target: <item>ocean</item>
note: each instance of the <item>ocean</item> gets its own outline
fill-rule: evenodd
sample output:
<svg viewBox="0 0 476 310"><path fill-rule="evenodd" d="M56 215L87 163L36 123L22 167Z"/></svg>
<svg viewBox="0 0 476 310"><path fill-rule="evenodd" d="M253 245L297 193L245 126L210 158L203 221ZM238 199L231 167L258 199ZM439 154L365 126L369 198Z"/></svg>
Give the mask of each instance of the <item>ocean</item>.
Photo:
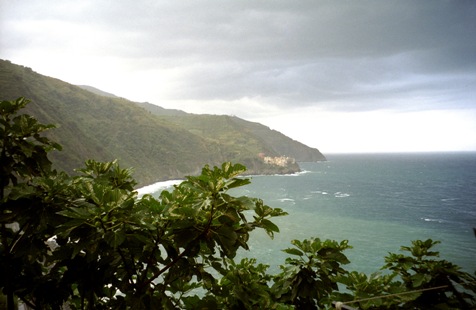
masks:
<svg viewBox="0 0 476 310"><path fill-rule="evenodd" d="M234 190L231 194L262 198L267 205L285 210L290 214L273 220L281 230L272 240L261 230L251 232L250 251L240 251L239 256L256 257L259 262L270 265L270 271L279 271L278 265L283 264L287 254L280 250L292 247L290 240L317 237L322 239L347 240L353 248L344 252L352 262L344 268L369 274L378 271L384 264L384 258L389 252L401 254L400 246L410 246L412 240L431 238L442 242L436 248L440 253L440 258L448 260L460 266L463 270L473 273L476 269L476 237L472 229L476 226L476 153L456 153L351 154L326 155L328 162L300 163L302 172L291 175L252 176L250 185Z"/></svg>

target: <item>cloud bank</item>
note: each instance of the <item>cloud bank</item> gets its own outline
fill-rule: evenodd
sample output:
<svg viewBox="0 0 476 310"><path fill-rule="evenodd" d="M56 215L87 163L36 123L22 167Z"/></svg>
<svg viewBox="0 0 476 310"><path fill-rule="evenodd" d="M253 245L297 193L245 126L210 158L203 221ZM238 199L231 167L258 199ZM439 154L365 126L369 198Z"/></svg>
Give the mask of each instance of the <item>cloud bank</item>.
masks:
<svg viewBox="0 0 476 310"><path fill-rule="evenodd" d="M427 111L457 111L470 116L476 108L476 2L472 1L298 1L138 1L0 1L0 57L31 67L35 70L77 84L88 84L133 100L151 102L170 108L182 108L193 112L226 113L271 124L279 129L288 130L282 124L282 116L295 115L294 122L311 113L322 122L323 113L345 125L340 115L368 116L373 112L417 113ZM472 122L465 119L463 130L471 130ZM476 138L463 148L476 147Z"/></svg>

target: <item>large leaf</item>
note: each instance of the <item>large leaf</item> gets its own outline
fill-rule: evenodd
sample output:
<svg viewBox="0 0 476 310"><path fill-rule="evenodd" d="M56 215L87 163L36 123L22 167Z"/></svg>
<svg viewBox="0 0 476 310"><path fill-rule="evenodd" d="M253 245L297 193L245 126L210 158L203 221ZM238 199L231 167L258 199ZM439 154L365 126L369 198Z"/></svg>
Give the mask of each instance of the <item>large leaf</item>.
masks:
<svg viewBox="0 0 476 310"><path fill-rule="evenodd" d="M290 248L282 250L284 252L288 254L300 256L303 256L304 254L303 252L295 248Z"/></svg>
<svg viewBox="0 0 476 310"><path fill-rule="evenodd" d="M279 230L278 226L274 224L274 223L267 219L262 219L260 223L265 230L268 235L272 238L274 237L274 232L279 232Z"/></svg>
<svg viewBox="0 0 476 310"><path fill-rule="evenodd" d="M126 239L126 235L123 231L119 230L115 231L109 231L105 234L104 239L109 245L115 249L121 245L125 240Z"/></svg>

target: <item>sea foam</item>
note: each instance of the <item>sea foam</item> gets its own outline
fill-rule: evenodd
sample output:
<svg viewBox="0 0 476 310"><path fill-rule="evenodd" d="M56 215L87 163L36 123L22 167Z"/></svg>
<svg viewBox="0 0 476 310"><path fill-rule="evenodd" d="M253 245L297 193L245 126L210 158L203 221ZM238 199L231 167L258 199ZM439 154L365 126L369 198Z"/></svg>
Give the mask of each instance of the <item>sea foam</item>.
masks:
<svg viewBox="0 0 476 310"><path fill-rule="evenodd" d="M149 185L136 189L136 191L138 194L138 196L142 196L146 194L151 194L171 187L175 185L179 184L184 181L182 180L167 180L169 181L165 181L159 182Z"/></svg>

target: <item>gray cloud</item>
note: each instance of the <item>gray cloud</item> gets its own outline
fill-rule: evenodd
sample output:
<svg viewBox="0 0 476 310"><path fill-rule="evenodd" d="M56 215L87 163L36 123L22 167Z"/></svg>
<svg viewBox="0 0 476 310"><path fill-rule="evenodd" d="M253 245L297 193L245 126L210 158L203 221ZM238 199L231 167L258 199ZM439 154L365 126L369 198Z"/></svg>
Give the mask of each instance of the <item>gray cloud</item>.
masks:
<svg viewBox="0 0 476 310"><path fill-rule="evenodd" d="M337 110L366 110L396 108L409 109L441 108L449 104L454 108L475 107L476 90L476 2L472 1L277 1L164 1L91 1L51 2L26 1L1 4L2 35L0 52L22 48L41 49L58 49L57 54L75 49L85 55L99 53L104 59L119 58L133 70L176 70L175 82L176 88L169 90L170 100L237 100L243 98L258 98L262 101L280 106L315 105ZM418 98L418 106L412 98Z"/></svg>

